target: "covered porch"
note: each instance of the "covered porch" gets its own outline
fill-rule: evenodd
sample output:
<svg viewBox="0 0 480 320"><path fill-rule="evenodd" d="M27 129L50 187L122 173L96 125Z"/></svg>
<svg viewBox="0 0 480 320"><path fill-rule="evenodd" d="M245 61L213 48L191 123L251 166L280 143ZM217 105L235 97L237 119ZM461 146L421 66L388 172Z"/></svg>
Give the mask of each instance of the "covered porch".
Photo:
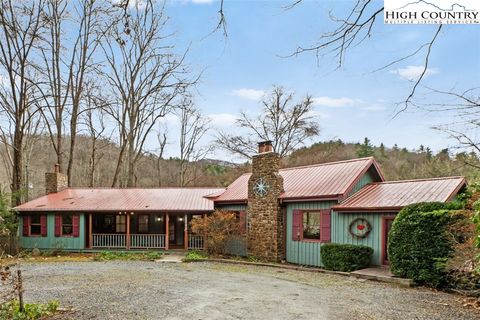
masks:
<svg viewBox="0 0 480 320"><path fill-rule="evenodd" d="M90 213L85 215L86 223L86 247L90 249L106 250L115 249L131 250L146 249L158 249L165 250L180 249L184 250L195 249L199 250L204 249L204 242L202 237L191 232L191 221L194 219L202 219L206 213L179 212L162 213L160 212L139 213L133 212L107 212L105 213Z"/></svg>

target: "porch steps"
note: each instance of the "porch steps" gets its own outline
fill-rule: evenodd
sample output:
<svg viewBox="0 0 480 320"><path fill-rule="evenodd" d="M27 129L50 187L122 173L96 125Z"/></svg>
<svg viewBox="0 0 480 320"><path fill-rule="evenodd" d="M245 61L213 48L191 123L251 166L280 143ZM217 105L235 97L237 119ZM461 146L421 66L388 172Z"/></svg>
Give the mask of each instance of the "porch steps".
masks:
<svg viewBox="0 0 480 320"><path fill-rule="evenodd" d="M390 283L395 284L400 286L409 287L413 286L413 281L410 279L400 278L393 275L387 267L371 267L368 268L357 270L350 273L350 277L351 276L362 279L374 280L376 281Z"/></svg>
<svg viewBox="0 0 480 320"><path fill-rule="evenodd" d="M182 263L183 259L186 257L186 253L175 252L175 253L164 254L160 259L155 260L155 262L160 263Z"/></svg>

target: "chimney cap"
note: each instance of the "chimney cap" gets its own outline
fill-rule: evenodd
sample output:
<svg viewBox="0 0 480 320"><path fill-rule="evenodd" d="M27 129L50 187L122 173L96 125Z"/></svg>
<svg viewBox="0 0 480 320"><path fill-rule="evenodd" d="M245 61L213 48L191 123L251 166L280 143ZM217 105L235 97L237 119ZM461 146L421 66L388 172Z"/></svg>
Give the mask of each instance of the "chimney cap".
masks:
<svg viewBox="0 0 480 320"><path fill-rule="evenodd" d="M270 140L266 140L264 141L258 142L258 146L272 145L273 142Z"/></svg>

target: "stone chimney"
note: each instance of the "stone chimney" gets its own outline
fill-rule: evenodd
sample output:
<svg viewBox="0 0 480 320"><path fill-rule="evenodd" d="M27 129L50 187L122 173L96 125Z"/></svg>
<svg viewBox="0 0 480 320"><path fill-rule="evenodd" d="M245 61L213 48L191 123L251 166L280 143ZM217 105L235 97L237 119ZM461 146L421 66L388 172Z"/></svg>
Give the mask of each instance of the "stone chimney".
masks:
<svg viewBox="0 0 480 320"><path fill-rule="evenodd" d="M55 164L53 172L49 172L45 173L45 182L46 194L55 193L59 192L67 188L68 188L68 180L67 175L60 173L60 168L59 164Z"/></svg>
<svg viewBox="0 0 480 320"><path fill-rule="evenodd" d="M283 191L283 178L279 175L280 161L280 157L273 149L271 140L258 143L259 153L252 158L252 174L248 183L248 254L250 255L269 260L278 261L282 259L284 254L284 223L283 214L279 202L279 197Z"/></svg>

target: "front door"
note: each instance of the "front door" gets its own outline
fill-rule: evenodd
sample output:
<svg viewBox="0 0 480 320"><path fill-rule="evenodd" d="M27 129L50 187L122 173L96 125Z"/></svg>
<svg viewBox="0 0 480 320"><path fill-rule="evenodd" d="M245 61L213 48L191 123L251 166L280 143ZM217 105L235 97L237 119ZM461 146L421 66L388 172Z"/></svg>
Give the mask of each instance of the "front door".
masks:
<svg viewBox="0 0 480 320"><path fill-rule="evenodd" d="M388 235L391 229L393 222L395 218L394 216L388 216L383 218L383 223L382 240L383 246L382 250L383 254L382 262L385 266L389 264L388 253Z"/></svg>

